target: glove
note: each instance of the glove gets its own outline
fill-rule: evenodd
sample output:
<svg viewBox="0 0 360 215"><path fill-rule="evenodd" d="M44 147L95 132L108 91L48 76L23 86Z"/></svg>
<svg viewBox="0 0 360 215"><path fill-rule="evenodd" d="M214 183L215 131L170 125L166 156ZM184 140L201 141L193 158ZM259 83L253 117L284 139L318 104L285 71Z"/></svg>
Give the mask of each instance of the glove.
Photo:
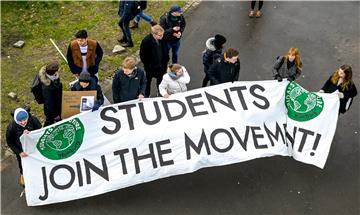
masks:
<svg viewBox="0 0 360 215"><path fill-rule="evenodd" d="M281 76L277 74L276 76L275 74L275 79L279 80L278 81L278 82L282 82L282 77Z"/></svg>
<svg viewBox="0 0 360 215"><path fill-rule="evenodd" d="M295 77L294 76L290 76L286 79L289 81L290 81L290 82L295 80Z"/></svg>

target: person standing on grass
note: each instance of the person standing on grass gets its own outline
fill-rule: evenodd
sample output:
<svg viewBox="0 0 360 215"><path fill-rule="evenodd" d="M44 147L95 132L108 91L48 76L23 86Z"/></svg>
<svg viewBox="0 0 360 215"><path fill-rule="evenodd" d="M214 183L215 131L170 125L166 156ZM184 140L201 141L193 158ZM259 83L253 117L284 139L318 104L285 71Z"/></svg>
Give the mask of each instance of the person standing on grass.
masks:
<svg viewBox="0 0 360 215"><path fill-rule="evenodd" d="M119 7L118 14L120 17L119 23L118 24L122 32L122 39L118 40L123 47L133 47L134 45L131 37L131 33L129 25L130 25L130 21L138 14L140 13L140 5L138 5L136 1L126 0L121 0L119 4Z"/></svg>
<svg viewBox="0 0 360 215"><path fill-rule="evenodd" d="M6 132L6 138L7 144L11 150L12 150L16 157L18 162L18 166L20 171L20 185L23 186L25 185L24 181L22 164L20 159L29 155L23 150L20 140L20 138L23 134L27 134L31 131L36 130L41 128L41 124L39 120L34 116L30 115L30 108L17 108L11 115L13 116L13 120L9 123Z"/></svg>
<svg viewBox="0 0 360 215"><path fill-rule="evenodd" d="M130 29L135 29L139 27L139 23L141 19L145 20L147 22L152 26L156 25L157 24L153 19L152 17L146 14L145 13L144 11L147 7L147 1L139 1L140 6L141 10L139 14L135 16L134 21L132 25L131 27L130 25Z"/></svg>
<svg viewBox="0 0 360 215"><path fill-rule="evenodd" d="M86 30L79 30L75 35L76 39L72 40L69 46L68 45L67 58L68 64L71 71L76 77L79 77L80 73L84 71L89 72L92 77L96 77L96 80L98 80L97 74L99 69L99 65L102 59L103 55L103 51L99 43L95 40L88 39L88 35Z"/></svg>

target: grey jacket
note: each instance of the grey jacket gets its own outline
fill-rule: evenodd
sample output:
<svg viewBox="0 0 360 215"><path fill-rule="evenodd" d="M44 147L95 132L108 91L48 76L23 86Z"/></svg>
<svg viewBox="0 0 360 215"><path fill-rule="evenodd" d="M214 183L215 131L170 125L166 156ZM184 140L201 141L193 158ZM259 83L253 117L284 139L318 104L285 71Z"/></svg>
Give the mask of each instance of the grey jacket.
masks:
<svg viewBox="0 0 360 215"><path fill-rule="evenodd" d="M283 56L279 56L273 66L272 71L275 79L279 76L282 78L291 78L294 80L300 76L301 72L301 70L298 70L295 64L289 68L287 68L287 61Z"/></svg>

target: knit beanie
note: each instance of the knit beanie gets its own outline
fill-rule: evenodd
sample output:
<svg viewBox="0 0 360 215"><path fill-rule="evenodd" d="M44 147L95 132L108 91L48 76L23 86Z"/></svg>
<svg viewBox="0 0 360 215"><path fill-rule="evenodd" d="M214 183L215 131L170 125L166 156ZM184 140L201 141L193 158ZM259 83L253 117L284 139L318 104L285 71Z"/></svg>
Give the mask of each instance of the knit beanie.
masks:
<svg viewBox="0 0 360 215"><path fill-rule="evenodd" d="M46 69L46 73L49 75L53 75L58 71L59 67L59 63L55 60L47 64Z"/></svg>
<svg viewBox="0 0 360 215"><path fill-rule="evenodd" d="M217 34L216 36L215 34L214 46L218 49L222 47L222 45L226 43L226 38L223 36L219 34Z"/></svg>
<svg viewBox="0 0 360 215"><path fill-rule="evenodd" d="M19 122L23 120L27 120L29 116L26 110L22 108L17 108L14 112L14 119L17 124L19 124Z"/></svg>
<svg viewBox="0 0 360 215"><path fill-rule="evenodd" d="M81 71L79 78L79 82L86 82L86 83L90 82L91 78L90 73L85 71L83 71L82 73Z"/></svg>

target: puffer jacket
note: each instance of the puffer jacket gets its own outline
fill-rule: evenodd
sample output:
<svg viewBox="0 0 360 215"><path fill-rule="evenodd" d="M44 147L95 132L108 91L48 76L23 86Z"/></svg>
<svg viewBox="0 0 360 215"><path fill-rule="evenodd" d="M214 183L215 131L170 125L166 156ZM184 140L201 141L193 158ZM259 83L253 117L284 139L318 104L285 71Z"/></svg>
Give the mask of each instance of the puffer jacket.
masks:
<svg viewBox="0 0 360 215"><path fill-rule="evenodd" d="M166 94L170 95L173 94L187 91L186 83L187 85L190 81L190 77L185 67L182 67L183 73L183 75L177 79L176 80L172 79L169 75L170 70L169 69L168 73L163 76L163 79L159 86L159 91L162 96L163 96Z"/></svg>
<svg viewBox="0 0 360 215"><path fill-rule="evenodd" d="M215 61L217 59L221 58L222 54L222 49L216 49L216 47L214 45L215 38L213 36L206 41L206 47L204 51L203 52L203 59L204 71L207 75L207 72L210 67Z"/></svg>

